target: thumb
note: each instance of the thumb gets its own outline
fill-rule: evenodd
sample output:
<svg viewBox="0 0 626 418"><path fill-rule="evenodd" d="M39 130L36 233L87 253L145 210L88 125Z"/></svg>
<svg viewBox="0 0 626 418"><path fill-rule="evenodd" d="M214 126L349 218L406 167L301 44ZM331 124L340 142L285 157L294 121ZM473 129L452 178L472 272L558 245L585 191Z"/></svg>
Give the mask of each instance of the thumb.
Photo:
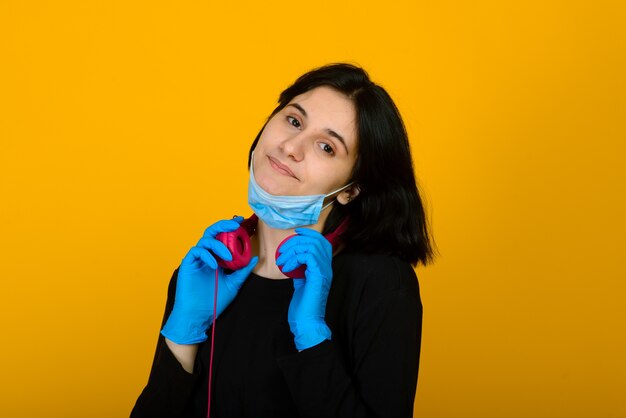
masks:
<svg viewBox="0 0 626 418"><path fill-rule="evenodd" d="M296 291L302 287L305 283L305 279L301 278L296 278L298 279L293 279L294 292L295 291Z"/></svg>
<svg viewBox="0 0 626 418"><path fill-rule="evenodd" d="M250 261L247 266L241 268L241 269L237 270L228 276L228 280L232 286L238 289L242 286L245 281L258 262L258 257L254 256Z"/></svg>

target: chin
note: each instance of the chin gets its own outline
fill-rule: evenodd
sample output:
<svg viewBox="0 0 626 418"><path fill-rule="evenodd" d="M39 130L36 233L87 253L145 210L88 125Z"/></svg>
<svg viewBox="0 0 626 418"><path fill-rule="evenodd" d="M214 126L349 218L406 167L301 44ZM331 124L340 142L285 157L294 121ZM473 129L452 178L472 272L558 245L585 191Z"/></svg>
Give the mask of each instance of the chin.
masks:
<svg viewBox="0 0 626 418"><path fill-rule="evenodd" d="M296 195L293 185L294 179L274 172L273 168L269 166L259 167L259 172L255 171L255 178L258 185L265 191L273 195Z"/></svg>
<svg viewBox="0 0 626 418"><path fill-rule="evenodd" d="M273 195L286 195L289 193L285 193L286 189L285 185L281 185L280 182L270 176L258 175L256 179L258 185L265 191Z"/></svg>

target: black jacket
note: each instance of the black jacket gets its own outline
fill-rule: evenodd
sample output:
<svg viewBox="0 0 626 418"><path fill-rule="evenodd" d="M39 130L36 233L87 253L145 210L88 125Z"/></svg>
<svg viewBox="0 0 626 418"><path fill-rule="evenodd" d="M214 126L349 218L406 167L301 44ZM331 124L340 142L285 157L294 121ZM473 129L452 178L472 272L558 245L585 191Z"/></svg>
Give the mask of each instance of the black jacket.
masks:
<svg viewBox="0 0 626 418"><path fill-rule="evenodd" d="M326 310L326 321L332 332L332 339L300 352L296 350L287 321L287 311L293 290L292 280L272 280L251 274L232 303L216 321L211 417L404 417L412 417L418 370L421 333L422 310L417 279L411 265L391 256L342 253L333 258L333 279ZM193 374L187 373L175 358L160 335L148 383L139 397L130 417L206 417L210 341L200 344ZM171 278L163 323L169 315L174 302L177 274L177 269Z"/></svg>

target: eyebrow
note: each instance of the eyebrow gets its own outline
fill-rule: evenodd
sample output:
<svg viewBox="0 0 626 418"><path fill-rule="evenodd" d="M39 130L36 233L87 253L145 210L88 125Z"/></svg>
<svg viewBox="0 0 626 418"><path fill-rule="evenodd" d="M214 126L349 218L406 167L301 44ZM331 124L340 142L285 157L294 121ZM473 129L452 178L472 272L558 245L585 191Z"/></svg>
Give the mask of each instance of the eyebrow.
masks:
<svg viewBox="0 0 626 418"><path fill-rule="evenodd" d="M343 145L345 149L347 154L349 154L348 148L345 141L343 137L332 129L326 128L325 130L327 134L335 138L340 141ZM294 107L299 110L306 119L308 117L307 113L303 107L297 103L291 103L286 106L290 106Z"/></svg>

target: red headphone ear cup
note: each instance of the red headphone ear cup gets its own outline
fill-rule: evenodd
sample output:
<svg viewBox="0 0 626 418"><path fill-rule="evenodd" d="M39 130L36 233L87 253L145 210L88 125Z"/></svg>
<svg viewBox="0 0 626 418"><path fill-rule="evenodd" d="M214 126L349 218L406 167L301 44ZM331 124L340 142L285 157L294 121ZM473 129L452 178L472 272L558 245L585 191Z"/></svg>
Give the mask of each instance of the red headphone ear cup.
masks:
<svg viewBox="0 0 626 418"><path fill-rule="evenodd" d="M292 279L297 278L304 278L305 276L306 265L302 265L294 270L287 272L282 271L282 266L277 266L283 274ZM292 237L296 236L296 233L285 238L278 246L275 253L275 257L277 260L280 254L280 249L284 243L288 241Z"/></svg>
<svg viewBox="0 0 626 418"><path fill-rule="evenodd" d="M232 255L232 261L228 261L217 258L218 265L229 270L237 270L249 264L251 257L251 245L249 236L247 232L244 228L240 227L238 229L232 232L225 232L219 233L216 237L216 239L222 242L230 251Z"/></svg>

